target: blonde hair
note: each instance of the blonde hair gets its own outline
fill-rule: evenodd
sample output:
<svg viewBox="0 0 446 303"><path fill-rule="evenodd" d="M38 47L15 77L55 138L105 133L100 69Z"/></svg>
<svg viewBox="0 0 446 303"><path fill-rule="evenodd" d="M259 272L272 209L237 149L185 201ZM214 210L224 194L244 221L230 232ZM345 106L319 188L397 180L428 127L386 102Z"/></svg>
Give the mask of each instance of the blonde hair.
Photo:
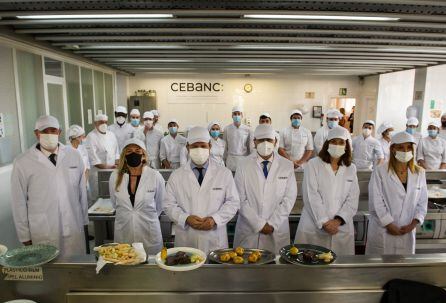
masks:
<svg viewBox="0 0 446 303"><path fill-rule="evenodd" d="M408 163L408 167L412 174L416 173L417 175L420 171L421 169L422 168L418 166L415 161L415 150L413 142L412 145L412 149L413 157ZM395 157L395 155L391 152L390 151L388 167L388 171L391 172L396 173L396 166L398 161Z"/></svg>
<svg viewBox="0 0 446 303"><path fill-rule="evenodd" d="M126 160L126 153L127 149L133 144L126 146L121 153L118 165L117 172L117 176L115 186L115 191L118 192L119 190L119 186L121 185L124 174L129 172L129 169ZM147 163L148 155L146 151L147 150L142 149L143 153L142 158L142 162L143 166Z"/></svg>

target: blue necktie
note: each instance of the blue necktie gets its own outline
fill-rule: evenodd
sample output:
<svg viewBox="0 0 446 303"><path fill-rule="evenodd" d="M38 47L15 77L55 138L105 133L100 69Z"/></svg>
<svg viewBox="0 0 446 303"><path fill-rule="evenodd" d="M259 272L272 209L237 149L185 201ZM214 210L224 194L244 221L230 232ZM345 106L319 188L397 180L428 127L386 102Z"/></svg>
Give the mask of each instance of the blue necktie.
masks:
<svg viewBox="0 0 446 303"><path fill-rule="evenodd" d="M263 172L266 179L268 175L268 162L270 161L264 161L262 162L263 166Z"/></svg>

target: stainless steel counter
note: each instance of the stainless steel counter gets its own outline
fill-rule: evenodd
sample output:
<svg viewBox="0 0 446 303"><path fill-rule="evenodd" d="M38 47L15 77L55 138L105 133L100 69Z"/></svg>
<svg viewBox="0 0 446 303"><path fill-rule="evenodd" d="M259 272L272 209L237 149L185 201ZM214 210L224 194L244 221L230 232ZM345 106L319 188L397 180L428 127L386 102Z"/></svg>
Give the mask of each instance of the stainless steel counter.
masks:
<svg viewBox="0 0 446 303"><path fill-rule="evenodd" d="M300 266L285 264L237 266L225 265L205 265L200 269L189 272L170 272L159 269L156 265L122 266L109 265L96 276L94 259L77 258L62 260L43 266L43 282L4 281L4 274L0 275L0 301L22 298L32 299L38 302L69 302L105 302L109 303L120 302L204 302L210 299L213 303L226 302L283 302L301 300L308 300L312 302L323 302L329 300L333 302L379 302L382 294L382 286L388 281L395 278L401 278L428 283L446 288L446 254L433 254L429 255L372 257L362 256L340 256L335 263L325 266Z"/></svg>

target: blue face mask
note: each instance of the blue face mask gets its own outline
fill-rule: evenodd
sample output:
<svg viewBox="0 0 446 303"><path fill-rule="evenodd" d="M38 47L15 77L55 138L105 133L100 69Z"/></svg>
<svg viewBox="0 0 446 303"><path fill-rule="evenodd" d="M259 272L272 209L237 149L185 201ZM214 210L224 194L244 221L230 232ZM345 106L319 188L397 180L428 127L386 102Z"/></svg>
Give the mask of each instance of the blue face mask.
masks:
<svg viewBox="0 0 446 303"><path fill-rule="evenodd" d="M301 119L292 119L291 122L292 126L297 127L299 127L301 124Z"/></svg>
<svg viewBox="0 0 446 303"><path fill-rule="evenodd" d="M177 133L177 127L169 127L169 133L173 135Z"/></svg>
<svg viewBox="0 0 446 303"><path fill-rule="evenodd" d="M241 121L241 116L234 116L232 117L234 122L236 123L240 123Z"/></svg>
<svg viewBox="0 0 446 303"><path fill-rule="evenodd" d="M211 130L210 135L214 138L215 138L219 137L220 133L220 131L216 130Z"/></svg>
<svg viewBox="0 0 446 303"><path fill-rule="evenodd" d="M412 135L415 134L415 128L406 128L406 132Z"/></svg>
<svg viewBox="0 0 446 303"><path fill-rule="evenodd" d="M438 130L428 130L428 133L431 138L435 138L438 134Z"/></svg>
<svg viewBox="0 0 446 303"><path fill-rule="evenodd" d="M135 127L139 126L140 122L139 119L132 119L131 121L131 125Z"/></svg>
<svg viewBox="0 0 446 303"><path fill-rule="evenodd" d="M338 121L328 121L327 124L328 128L332 129L333 128L337 126L338 126Z"/></svg>

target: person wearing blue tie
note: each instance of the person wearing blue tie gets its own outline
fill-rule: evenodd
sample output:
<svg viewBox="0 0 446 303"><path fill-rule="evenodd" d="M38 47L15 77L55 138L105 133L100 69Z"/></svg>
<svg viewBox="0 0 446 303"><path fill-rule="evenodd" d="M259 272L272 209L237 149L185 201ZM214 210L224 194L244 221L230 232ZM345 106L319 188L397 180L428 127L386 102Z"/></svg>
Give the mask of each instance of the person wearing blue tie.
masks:
<svg viewBox="0 0 446 303"><path fill-rule="evenodd" d="M235 179L240 197L240 209L235 232L234 247L239 246L253 248L265 249L277 254L282 247L290 244L290 235L288 217L296 201L297 189L293 162L279 155L275 150L277 142L274 129L269 124L260 124L254 132L254 139L257 155L247 158L237 169Z"/></svg>

